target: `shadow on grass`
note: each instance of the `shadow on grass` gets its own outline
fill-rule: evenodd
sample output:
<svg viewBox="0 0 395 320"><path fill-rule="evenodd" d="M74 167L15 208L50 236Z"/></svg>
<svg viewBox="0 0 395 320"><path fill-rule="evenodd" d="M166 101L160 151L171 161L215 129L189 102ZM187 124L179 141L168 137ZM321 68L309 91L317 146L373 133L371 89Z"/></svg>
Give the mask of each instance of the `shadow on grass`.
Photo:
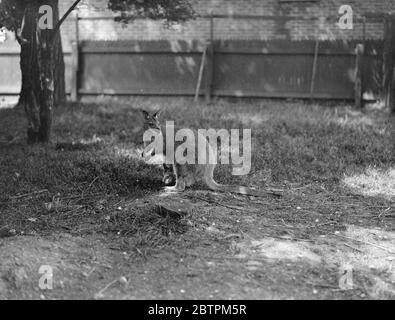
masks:
<svg viewBox="0 0 395 320"><path fill-rule="evenodd" d="M385 115L355 113L344 107L333 109L296 102L270 101L242 102L234 104L221 100L213 106L200 105L192 108L187 100L179 99L136 99L131 103L70 104L56 108L54 118L53 145L43 146L28 146L24 144L26 121L22 110L0 110L0 143L0 173L0 227L6 226L21 231L49 232L63 230L79 234L90 232L108 232L132 237L147 242L159 239L156 243L162 243L165 235L173 234L183 230L182 222L168 221L157 215L155 208L150 206L152 198L163 186L161 181L162 173L159 167L147 165L133 156L136 150L142 143L142 120L139 112L134 107L149 110L163 109L163 121L174 120L177 126L196 129L203 128L251 128L253 139L252 170L249 175L238 177L231 176L229 167L219 166L215 178L221 183L234 183L262 188L269 183L278 184L288 189L293 184L324 186L331 190L339 188L339 183L345 174L353 174L370 166L387 168L395 166L392 119ZM146 199L147 203L140 208L133 208L135 199ZM43 195L19 197L39 190L48 190Z"/></svg>

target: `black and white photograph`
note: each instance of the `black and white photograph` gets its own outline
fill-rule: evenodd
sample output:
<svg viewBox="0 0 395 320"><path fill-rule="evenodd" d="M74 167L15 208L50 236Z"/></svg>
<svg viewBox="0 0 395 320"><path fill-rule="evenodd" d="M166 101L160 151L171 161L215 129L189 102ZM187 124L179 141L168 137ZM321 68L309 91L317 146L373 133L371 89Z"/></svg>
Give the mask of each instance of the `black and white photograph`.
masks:
<svg viewBox="0 0 395 320"><path fill-rule="evenodd" d="M395 0L0 0L0 300L128 300L141 315L172 318L234 316L241 318L252 316L252 302L274 300L395 300Z"/></svg>

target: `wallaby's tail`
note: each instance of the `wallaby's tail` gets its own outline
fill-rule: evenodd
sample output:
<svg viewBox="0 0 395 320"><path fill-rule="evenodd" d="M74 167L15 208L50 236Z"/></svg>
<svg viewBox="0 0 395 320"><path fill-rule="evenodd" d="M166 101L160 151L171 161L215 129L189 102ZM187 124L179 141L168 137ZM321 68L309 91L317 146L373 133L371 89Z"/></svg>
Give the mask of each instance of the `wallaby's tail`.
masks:
<svg viewBox="0 0 395 320"><path fill-rule="evenodd" d="M241 194L244 195L249 195L259 197L263 197L267 195L273 195L279 197L281 197L283 194L282 190L280 190L272 189L263 191L250 188L242 186L230 185L224 185L216 183L213 179L206 179L206 184L208 188L214 191L228 192Z"/></svg>

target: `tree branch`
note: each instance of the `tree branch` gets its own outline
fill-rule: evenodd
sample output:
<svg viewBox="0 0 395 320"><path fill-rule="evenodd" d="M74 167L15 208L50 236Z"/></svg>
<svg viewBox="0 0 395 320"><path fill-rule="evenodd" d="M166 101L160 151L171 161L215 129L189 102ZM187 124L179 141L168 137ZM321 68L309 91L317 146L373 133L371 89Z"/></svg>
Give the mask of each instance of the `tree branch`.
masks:
<svg viewBox="0 0 395 320"><path fill-rule="evenodd" d="M70 14L76 7L81 1L82 0L76 0L73 4L67 11L63 16L57 23L54 29L53 30L53 37L51 43L53 44L55 41L59 30L64 21L65 21Z"/></svg>

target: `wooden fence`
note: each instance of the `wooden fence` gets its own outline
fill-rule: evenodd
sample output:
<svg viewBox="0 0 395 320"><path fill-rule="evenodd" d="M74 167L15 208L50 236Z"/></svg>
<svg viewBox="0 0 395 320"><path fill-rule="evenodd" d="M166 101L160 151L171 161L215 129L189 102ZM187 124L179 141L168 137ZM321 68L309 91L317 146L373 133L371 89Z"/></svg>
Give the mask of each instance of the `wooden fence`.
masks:
<svg viewBox="0 0 395 320"><path fill-rule="evenodd" d="M277 41L214 41L209 46L200 94L211 96L304 98L355 99L356 83L356 75L364 81L362 87L365 97L374 98L378 96L382 80L382 41L365 41L365 48L357 60L356 52L357 42ZM197 85L205 43L181 41L132 41L128 42L85 42L75 43L65 51L67 92L71 93L73 98L84 95L194 95ZM18 94L20 88L19 49L0 46L0 94Z"/></svg>
<svg viewBox="0 0 395 320"><path fill-rule="evenodd" d="M366 47L357 63L356 42L326 42L304 41L293 42L287 41L213 41L208 52L203 85L200 93L216 96L257 97L355 99L356 77L359 73L363 80L363 91L372 97L377 95L380 88L382 63L380 42L366 42ZM205 44L197 42L161 42L82 42L78 47L80 51L75 53L78 68L73 71L75 76L74 91L80 95L110 94L115 95L193 95L197 84Z"/></svg>
<svg viewBox="0 0 395 320"><path fill-rule="evenodd" d="M16 42L15 44L9 45L0 44L0 95L18 95L20 91L21 87L20 55L20 49ZM64 51L64 55L66 67L66 91L69 93L71 89L71 77L72 71L71 62L72 54L71 50L66 48Z"/></svg>

